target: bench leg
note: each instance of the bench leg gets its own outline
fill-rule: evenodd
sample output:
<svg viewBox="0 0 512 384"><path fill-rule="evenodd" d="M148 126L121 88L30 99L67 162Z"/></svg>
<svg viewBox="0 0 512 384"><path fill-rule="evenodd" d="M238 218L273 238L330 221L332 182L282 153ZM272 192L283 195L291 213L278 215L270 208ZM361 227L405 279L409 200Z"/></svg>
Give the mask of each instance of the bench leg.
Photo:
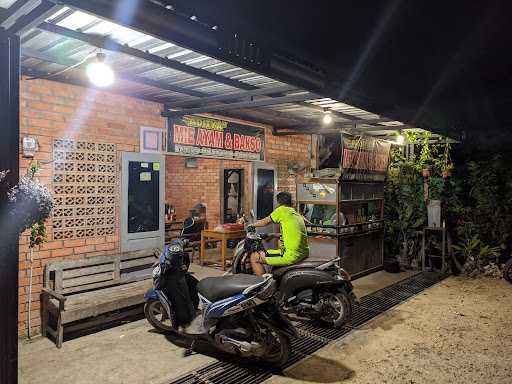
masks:
<svg viewBox="0 0 512 384"><path fill-rule="evenodd" d="M56 344L57 348L61 348L62 347L63 339L63 328L61 313L59 313L57 324L56 333Z"/></svg>
<svg viewBox="0 0 512 384"><path fill-rule="evenodd" d="M41 311L41 332L43 337L47 336L48 316L47 304L47 300L44 296L40 299L42 300Z"/></svg>

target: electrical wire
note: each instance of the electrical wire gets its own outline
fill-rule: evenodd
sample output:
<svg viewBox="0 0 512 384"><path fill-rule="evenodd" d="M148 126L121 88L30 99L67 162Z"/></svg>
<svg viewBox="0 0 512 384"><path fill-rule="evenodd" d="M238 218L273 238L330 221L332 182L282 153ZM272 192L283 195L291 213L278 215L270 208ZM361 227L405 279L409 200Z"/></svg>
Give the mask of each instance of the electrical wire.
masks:
<svg viewBox="0 0 512 384"><path fill-rule="evenodd" d="M58 71L57 72L45 75L38 76L34 76L26 79L27 80L48 79L52 77L60 75L68 71L78 67L82 65L92 57L97 55L98 49L94 49L80 61L70 66Z"/></svg>

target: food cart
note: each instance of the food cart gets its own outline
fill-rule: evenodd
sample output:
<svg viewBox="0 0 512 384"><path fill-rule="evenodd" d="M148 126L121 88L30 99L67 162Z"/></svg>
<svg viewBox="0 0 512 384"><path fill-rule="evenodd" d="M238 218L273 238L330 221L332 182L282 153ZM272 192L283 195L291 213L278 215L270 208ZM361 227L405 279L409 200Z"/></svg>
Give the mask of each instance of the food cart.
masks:
<svg viewBox="0 0 512 384"><path fill-rule="evenodd" d="M339 136L319 136L313 141L312 156L312 164L317 167L297 181L297 207L307 220L306 224L312 256L326 258L340 257L342 266L355 278L383 268L384 230L383 214L384 210L384 185L389 155L390 143L370 137L339 134Z"/></svg>

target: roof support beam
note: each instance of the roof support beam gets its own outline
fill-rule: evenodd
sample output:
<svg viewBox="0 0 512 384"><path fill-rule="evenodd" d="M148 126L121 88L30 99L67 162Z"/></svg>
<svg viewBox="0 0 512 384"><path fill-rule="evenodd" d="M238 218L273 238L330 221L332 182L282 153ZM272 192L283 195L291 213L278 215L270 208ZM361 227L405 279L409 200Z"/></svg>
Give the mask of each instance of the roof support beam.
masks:
<svg viewBox="0 0 512 384"><path fill-rule="evenodd" d="M70 29L54 24L44 22L37 27L43 30L85 42L93 46L107 50L118 52L169 68L185 73L219 83L234 87L240 89L251 90L257 88L251 85L213 73L203 69L184 64L176 60L170 59L136 49L119 43L107 37L93 35Z"/></svg>
<svg viewBox="0 0 512 384"><path fill-rule="evenodd" d="M28 30L38 25L62 7L49 1L43 0L40 4L29 13L18 18L14 24L7 30L8 33L15 34L20 34L24 31Z"/></svg>
<svg viewBox="0 0 512 384"><path fill-rule="evenodd" d="M259 88L242 82L209 72L209 71L187 65L175 60L169 59L118 43L107 37L96 36L70 29L46 22L37 26L42 30L82 41L96 47L121 53L186 73L240 89L259 92ZM324 111L329 109L317 105L301 102L295 104L319 111ZM332 116L344 119L351 120L358 119L353 116L343 113L335 111L331 111Z"/></svg>
<svg viewBox="0 0 512 384"><path fill-rule="evenodd" d="M231 93L227 94L204 97L200 99L187 100L187 101L174 102L170 105L165 107L173 108L188 106L204 105L211 102L219 102L224 101L237 100L250 97L264 95L273 95L277 96L280 94L296 89L295 87L287 85L283 86L263 88L259 88L251 91Z"/></svg>
<svg viewBox="0 0 512 384"><path fill-rule="evenodd" d="M11 22L16 17L19 12L22 12L22 9L30 5L30 3L34 1L32 0L18 0L8 8L2 11L0 15L0 24L6 24Z"/></svg>
<svg viewBox="0 0 512 384"><path fill-rule="evenodd" d="M129 19L124 17L117 11L120 3L107 0L51 0L59 2L113 21L126 27L131 28L167 41L173 42L181 46L231 64L240 67L277 79L286 83L295 83L299 86L316 93L324 93L325 89L331 84L326 78L325 72L309 63L293 58L289 55L280 54L270 47L261 45L234 32L222 29L214 30L205 24L196 22L165 8L163 4L155 1L137 1L137 9ZM132 6L133 2L126 1L126 7Z"/></svg>
<svg viewBox="0 0 512 384"><path fill-rule="evenodd" d="M251 108L290 103L307 100L316 97L310 93L306 92L305 93L280 97L264 99L255 101L249 101L234 103L208 106L175 111L169 111L162 114L163 116L172 117L182 116L184 115L201 113L220 112L229 110L233 110L247 108Z"/></svg>
<svg viewBox="0 0 512 384"><path fill-rule="evenodd" d="M208 97L205 93L186 88L176 86L159 81L154 80L140 76L128 74L117 73L117 77L123 80L132 82L187 95L199 98L192 101L202 99L203 100ZM69 67L75 65L77 61L66 58L56 56L49 53L27 48L22 48L21 56L28 57ZM53 76L50 74L45 74L40 72L37 76L53 80L61 81L77 85L90 86L88 83L81 81L74 81L67 76L61 74L60 76ZM276 111L270 110L262 110L261 112L272 117L279 119L298 119L294 116ZM231 116L236 118L247 119L247 116L243 117L243 112L239 114ZM153 101L164 102L164 99L159 98L155 100L151 99ZM272 124L269 120L265 120L264 123L268 124Z"/></svg>
<svg viewBox="0 0 512 384"><path fill-rule="evenodd" d="M17 185L19 177L19 148L20 138L19 109L19 44L19 37L0 32L0 106L0 120L2 124L0 131L0 169L9 171L0 185L0 249L0 307L3 313L0 317L0 382L14 384L18 383L18 298L16 293L18 289L18 277L19 259L18 244L19 234L17 230L17 225L13 225L10 213L11 210L7 193L7 187Z"/></svg>
<svg viewBox="0 0 512 384"><path fill-rule="evenodd" d="M168 90L176 93L185 94L197 97L204 96L204 93L166 83L135 75L117 73L117 77L124 80L161 89ZM28 57L69 67L78 64L78 61L49 54L49 53L37 51L32 49L22 48L21 56ZM52 78L51 73L44 76L51 80Z"/></svg>
<svg viewBox="0 0 512 384"><path fill-rule="evenodd" d="M53 76L48 80L56 81L68 84L89 88L95 89L99 91L107 92L140 99L154 102L162 104L168 101L168 99L155 97L133 92L126 91L120 87L111 86L108 90L103 88L97 87L93 85L86 80L77 78L73 78L62 75L57 75ZM43 78L49 74L28 68L22 68L22 75L33 77L39 77Z"/></svg>

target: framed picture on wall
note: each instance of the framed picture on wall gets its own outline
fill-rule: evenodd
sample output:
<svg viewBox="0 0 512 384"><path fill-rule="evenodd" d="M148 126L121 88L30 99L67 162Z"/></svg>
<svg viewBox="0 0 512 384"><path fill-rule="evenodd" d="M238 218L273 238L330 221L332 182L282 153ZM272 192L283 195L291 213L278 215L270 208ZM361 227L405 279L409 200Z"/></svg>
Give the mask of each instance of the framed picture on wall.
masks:
<svg viewBox="0 0 512 384"><path fill-rule="evenodd" d="M158 154L165 153L166 149L165 143L166 135L166 130L164 129L150 127L140 126L140 153L154 153Z"/></svg>

